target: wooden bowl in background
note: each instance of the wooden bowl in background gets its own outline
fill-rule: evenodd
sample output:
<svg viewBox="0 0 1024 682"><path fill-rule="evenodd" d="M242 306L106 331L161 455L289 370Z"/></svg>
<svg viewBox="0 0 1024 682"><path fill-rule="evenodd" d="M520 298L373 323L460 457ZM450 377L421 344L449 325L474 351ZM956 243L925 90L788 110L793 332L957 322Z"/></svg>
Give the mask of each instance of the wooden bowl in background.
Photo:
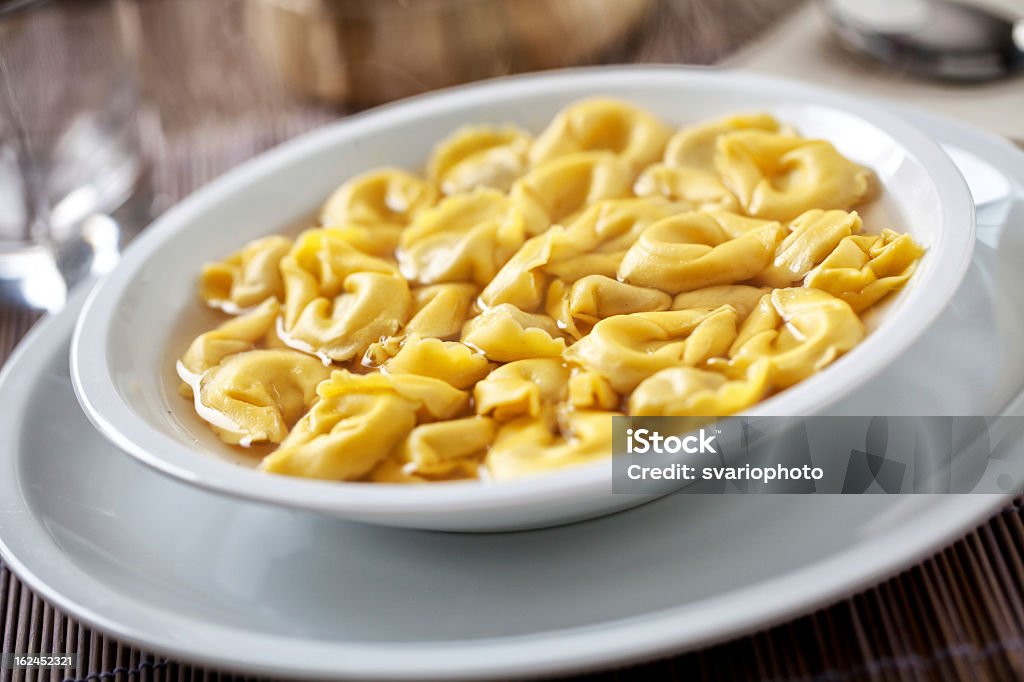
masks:
<svg viewBox="0 0 1024 682"><path fill-rule="evenodd" d="M446 86L506 74L583 64L622 43L645 16L653 0L250 0L247 20L248 32L273 73L289 88L302 96L359 107L369 106Z"/></svg>

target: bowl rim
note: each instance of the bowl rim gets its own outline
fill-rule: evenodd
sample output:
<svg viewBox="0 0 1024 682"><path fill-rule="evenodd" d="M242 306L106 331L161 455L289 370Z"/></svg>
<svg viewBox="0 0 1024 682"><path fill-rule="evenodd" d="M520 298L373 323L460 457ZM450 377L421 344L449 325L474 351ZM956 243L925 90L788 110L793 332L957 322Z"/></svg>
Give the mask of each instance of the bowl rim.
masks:
<svg viewBox="0 0 1024 682"><path fill-rule="evenodd" d="M914 343L941 313L966 274L975 243L974 203L963 177L937 143L897 116L871 104L870 98L849 95L798 81L731 69L666 65L582 67L503 77L438 90L363 111L299 135L240 164L192 193L155 220L125 251L119 264L92 288L75 328L70 351L71 376L76 396L93 425L119 448L160 472L193 485L239 498L340 514L370 514L387 524L390 516L424 513L499 510L514 505L543 505L610 492L610 459L529 479L490 484L473 481L438 482L423 486L328 481L264 474L183 445L136 414L114 384L108 356L111 325L127 287L167 241L203 211L284 164L338 140L416 120L429 110L457 109L495 94L521 93L525 97L557 92L568 79L574 86L651 85L695 83L725 91L772 88L792 98L841 110L876 126L894 138L920 161L940 190L943 224L928 252L940 262L932 264L926 293L921 280L915 282L912 324L903 334L884 333L892 327L884 322L856 348L831 364L826 371L806 379L798 389L777 395L742 413L746 415L774 414L807 415L823 411L875 375ZM844 386L840 394L821 389L824 379ZM788 411L772 410L782 401Z"/></svg>

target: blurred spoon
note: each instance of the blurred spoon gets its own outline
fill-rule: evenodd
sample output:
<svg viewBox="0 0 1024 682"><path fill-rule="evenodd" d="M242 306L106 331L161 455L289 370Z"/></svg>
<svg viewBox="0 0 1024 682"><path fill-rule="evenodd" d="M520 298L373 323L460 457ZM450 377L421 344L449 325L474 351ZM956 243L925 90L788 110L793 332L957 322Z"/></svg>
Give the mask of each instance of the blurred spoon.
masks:
<svg viewBox="0 0 1024 682"><path fill-rule="evenodd" d="M1006 76L1024 69L1024 18L1011 19L976 4L967 5L947 0L820 0L839 41L851 49L868 54L890 65L920 76L959 81L984 81Z"/></svg>

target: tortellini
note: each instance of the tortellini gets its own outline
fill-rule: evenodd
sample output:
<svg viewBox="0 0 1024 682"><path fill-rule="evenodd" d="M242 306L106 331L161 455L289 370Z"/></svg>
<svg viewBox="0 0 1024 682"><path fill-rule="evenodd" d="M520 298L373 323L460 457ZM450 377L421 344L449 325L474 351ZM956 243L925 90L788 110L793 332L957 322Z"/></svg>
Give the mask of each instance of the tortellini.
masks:
<svg viewBox="0 0 1024 682"><path fill-rule="evenodd" d="M698 309L712 309L727 305L731 306L737 311L740 321L745 320L758 304L764 295L772 291L765 287L758 287L746 285L721 285L685 292L677 295L672 299L671 309L675 310Z"/></svg>
<svg viewBox="0 0 1024 682"><path fill-rule="evenodd" d="M863 322L846 302L820 290L808 288L776 289L761 299L758 306L744 322L728 352L729 362L721 361L723 365L745 372L756 363L767 359L770 370L770 383L777 388L786 388L810 376L859 343L866 333Z"/></svg>
<svg viewBox="0 0 1024 682"><path fill-rule="evenodd" d="M665 165L672 168L691 168L711 172L715 172L715 159L719 138L730 133L743 130L757 130L775 132L780 131L780 124L773 116L761 113L732 115L716 120L684 128L678 132L669 140L664 157Z"/></svg>
<svg viewBox="0 0 1024 682"><path fill-rule="evenodd" d="M736 337L738 312L728 305L714 310L689 310L641 313L611 317L599 322L590 333L567 350L566 357L571 361L604 376L618 393L629 393L644 379L656 372L674 366L697 366L712 358L726 353Z"/></svg>
<svg viewBox="0 0 1024 682"><path fill-rule="evenodd" d="M500 428L485 460L485 465L491 478L495 480L512 480L591 462L609 457L612 431L612 416L618 413L598 411L575 410L568 413L564 419L524 418L511 421Z"/></svg>
<svg viewBox="0 0 1024 682"><path fill-rule="evenodd" d="M513 361L497 368L474 388L474 398L477 414L490 415L501 422L520 417L538 417L545 406L553 405L565 400L571 372L560 358L536 358Z"/></svg>
<svg viewBox="0 0 1024 682"><path fill-rule="evenodd" d="M515 180L523 174L527 167L531 139L529 134L514 126L495 127L485 126L468 126L457 131L451 137L444 140L435 148L427 165L427 175L447 195L467 193L480 188L491 188L507 192Z"/></svg>
<svg viewBox="0 0 1024 682"><path fill-rule="evenodd" d="M769 222L733 238L711 214L695 212L671 216L648 227L624 256L617 275L623 280L639 286L654 287L673 294L713 286L739 283L752 279L767 268L773 259L778 245L784 238L787 230L778 223Z"/></svg>
<svg viewBox="0 0 1024 682"><path fill-rule="evenodd" d="M858 214L837 210L823 211L819 209L814 209L802 214L790 223L790 232L777 247L772 264L757 275L756 282L773 287L786 287L803 279L810 270L832 252L844 238L860 232L862 223Z"/></svg>
<svg viewBox="0 0 1024 682"><path fill-rule="evenodd" d="M492 279L498 270L517 251L531 231L527 224L529 219L515 202L497 190L481 189L470 193L448 197L435 207L422 212L402 234L398 258L403 276L410 280L425 284L444 282L475 282L482 287Z"/></svg>
<svg viewBox="0 0 1024 682"><path fill-rule="evenodd" d="M616 155L637 171L659 159L672 131L667 125L646 111L617 100L596 98L575 103L563 110L537 139L530 150L530 161L536 165L576 152L607 151Z"/></svg>
<svg viewBox="0 0 1024 682"><path fill-rule="evenodd" d="M365 173L348 180L327 200L322 210L321 220L324 225L344 226L351 223L371 227L405 227L421 211L435 203L438 193L434 184L410 172L395 168L386 168Z"/></svg>
<svg viewBox="0 0 1024 682"><path fill-rule="evenodd" d="M290 350L251 350L232 355L202 374L198 382L197 412L210 423L224 441L232 444L263 442L280 443L288 433L289 428L303 416L315 401L317 385L329 376L330 370L316 358Z"/></svg>
<svg viewBox="0 0 1024 682"><path fill-rule="evenodd" d="M527 313L510 304L501 304L485 311L467 323L463 332L462 341L485 355L488 359L499 362L509 362L522 359L544 357L559 357L565 349L565 342L554 320L545 315Z"/></svg>
<svg viewBox="0 0 1024 682"><path fill-rule="evenodd" d="M412 375L355 375L340 369L316 388L319 399L299 421L278 448L261 462L261 468L268 472L335 480L358 479L370 473L412 429L419 422L450 419L465 412L469 396L440 380Z"/></svg>
<svg viewBox="0 0 1024 682"><path fill-rule="evenodd" d="M190 343L176 364L183 395L225 444L253 449L266 473L382 484L436 484L449 481L505 481L606 460L612 453L612 420L616 415L718 417L741 412L819 372L858 344L868 332L860 315L909 281L925 251L910 235L876 228L851 209L870 200L876 188L871 171L842 156L828 141L807 139L766 113L741 114L675 129L655 115L624 101L598 97L568 105L542 132L509 125L472 125L457 129L433 148L421 173L394 168L372 170L348 179L323 205L319 223L293 237L266 236L202 270L198 297L224 319Z"/></svg>
<svg viewBox="0 0 1024 682"><path fill-rule="evenodd" d="M711 416L730 415L752 406L768 393L768 362L760 361L752 366L747 376L732 380L721 373L683 366L664 369L652 375L640 383L630 396L628 409L631 415L646 416Z"/></svg>
<svg viewBox="0 0 1024 682"><path fill-rule="evenodd" d="M440 379L460 389L470 388L478 381L488 374L490 366L486 358L463 343L430 338L408 337L396 355L383 364L383 369L390 374L416 374Z"/></svg>
<svg viewBox="0 0 1024 682"><path fill-rule="evenodd" d="M396 333L408 317L411 300L408 284L403 278L376 272L358 272L347 276L343 283L341 294L332 299L318 297L301 309L293 324L285 326L283 335L284 341L294 348L315 354L323 359L331 361L346 361L360 356L375 342L386 336Z"/></svg>
<svg viewBox="0 0 1024 682"><path fill-rule="evenodd" d="M467 417L447 421L428 423L414 428L390 457L381 462L370 474L369 480L376 482L407 483L476 478L484 456L494 439L497 428L495 421L485 417Z"/></svg>
<svg viewBox="0 0 1024 682"><path fill-rule="evenodd" d="M291 248L291 239L275 235L250 242L240 251L230 256L222 262L207 264L203 269L200 281L200 296L210 306L220 308L230 313L237 313L261 303L269 298L284 299L284 286L279 267L280 262Z"/></svg>
<svg viewBox="0 0 1024 682"><path fill-rule="evenodd" d="M659 164L647 168L635 182L633 190L636 195L642 197L662 197L677 202L685 202L695 209L721 209L736 212L739 206L737 199L726 187L715 172L699 168L685 167L673 167Z"/></svg>
<svg viewBox="0 0 1024 682"><path fill-rule="evenodd" d="M548 291L547 311L560 327L576 338L584 336L598 321L613 316L641 312L666 311L672 303L672 297L660 290L632 285L601 275L588 275L569 285L560 280L553 282Z"/></svg>
<svg viewBox="0 0 1024 682"><path fill-rule="evenodd" d="M611 152L582 152L554 159L538 166L516 181L511 188L510 196L527 211L543 215L546 224L561 224L570 220L591 204L603 199L622 197L629 195L632 178L630 166Z"/></svg>
<svg viewBox="0 0 1024 682"><path fill-rule="evenodd" d="M914 272L916 263L925 252L909 235L883 230L881 234L852 236L844 238L832 253L807 276L807 285L829 293L844 300L858 313L866 309L893 291L903 286Z"/></svg>
<svg viewBox="0 0 1024 682"><path fill-rule="evenodd" d="M749 215L767 219L790 220L811 209L850 209L866 197L870 188L871 172L841 156L831 143L823 140L810 140L794 135L787 135L758 131L740 131L723 136L718 141L716 165L725 185L737 196L744 212Z"/></svg>
<svg viewBox="0 0 1024 682"><path fill-rule="evenodd" d="M270 298L249 312L228 320L216 328L197 337L190 345L178 363L190 374L200 374L217 365L225 358L234 354L257 348L269 335L273 334L280 307L276 298Z"/></svg>

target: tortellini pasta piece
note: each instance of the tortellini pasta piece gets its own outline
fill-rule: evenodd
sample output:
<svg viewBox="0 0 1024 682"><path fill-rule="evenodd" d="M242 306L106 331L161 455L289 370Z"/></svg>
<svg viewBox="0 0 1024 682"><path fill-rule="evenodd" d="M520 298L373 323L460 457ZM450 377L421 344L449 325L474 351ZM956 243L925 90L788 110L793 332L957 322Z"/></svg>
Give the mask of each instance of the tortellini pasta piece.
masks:
<svg viewBox="0 0 1024 682"><path fill-rule="evenodd" d="M722 182L716 172L692 167L675 167L664 165L655 165L647 168L639 177L633 186L634 193L640 197L661 197L676 202L683 202L693 209L720 209L728 211L736 211L740 208L737 199Z"/></svg>
<svg viewBox="0 0 1024 682"><path fill-rule="evenodd" d="M501 422L525 416L538 417L545 405L552 405L565 399L571 370L558 358L536 358L514 361L500 366L476 385L473 393L477 414L490 415Z"/></svg>
<svg viewBox="0 0 1024 682"><path fill-rule="evenodd" d="M844 238L861 231L862 221L856 212L850 213L839 210L823 211L819 209L814 209L802 214L790 223L790 232L777 247L772 264L755 278L757 283L777 288L789 286L803 279L809 271L834 250Z"/></svg>
<svg viewBox="0 0 1024 682"><path fill-rule="evenodd" d="M574 408L584 410L614 410L618 408L621 402L621 398L612 386L610 381L599 373L578 368L573 370L568 383L568 403Z"/></svg>
<svg viewBox="0 0 1024 682"><path fill-rule="evenodd" d="M671 309L675 310L698 309L713 309L725 305L729 305L736 309L740 321L745 320L764 296L772 291L766 287L757 287L746 285L719 285L682 293L675 296L672 302Z"/></svg>
<svg viewBox="0 0 1024 682"><path fill-rule="evenodd" d="M650 113L622 101L606 98L594 98L574 103L562 110L536 140L530 150L530 161L535 165L578 152L597 151L611 151L637 171L660 157L672 132L669 127Z"/></svg>
<svg viewBox="0 0 1024 682"><path fill-rule="evenodd" d="M530 135L517 127L466 126L435 146L427 167L427 175L447 195L467 193L479 188L492 188L507 192L514 181L526 171L528 153L531 141Z"/></svg>
<svg viewBox="0 0 1024 682"><path fill-rule="evenodd" d="M846 302L823 291L801 287L775 290L764 298L741 326L728 354L728 363L713 361L712 366L746 374L750 367L762 359L768 359L771 372L770 379L773 388L786 388L812 375L858 344L866 334L863 322Z"/></svg>
<svg viewBox="0 0 1024 682"><path fill-rule="evenodd" d="M769 389L768 377L769 364L764 360L752 365L747 375L739 379L730 379L722 373L690 367L675 367L662 370L650 376L639 384L629 398L628 412L632 416L727 416L752 406L766 396Z"/></svg>
<svg viewBox="0 0 1024 682"><path fill-rule="evenodd" d="M575 220L570 223L563 234L556 231L551 232L551 249L543 268L546 273L568 281L574 281L588 274L596 274L614 277L620 262L627 251L647 227L663 218L685 211L685 205L655 198L643 199L630 198L602 201L590 207Z"/></svg>
<svg viewBox="0 0 1024 682"><path fill-rule="evenodd" d="M450 419L463 413L468 406L468 395L439 380L415 375L355 375L343 370L337 370L316 388L319 399L299 421L278 448L261 462L261 468L267 472L333 480L357 480L369 474L406 436L418 422Z"/></svg>
<svg viewBox="0 0 1024 682"><path fill-rule="evenodd" d="M383 364L383 369L390 374L414 374L436 378L446 382L460 389L468 389L490 372L490 364L484 356L462 343L431 338L421 338L415 336L406 338L397 354Z"/></svg>
<svg viewBox="0 0 1024 682"><path fill-rule="evenodd" d="M399 335L391 336L370 345L363 357L362 364L368 367L379 367L399 352L406 337L432 338L450 340L458 338L466 321L470 316L478 289L474 285L463 283L448 283L418 288L411 291L412 305L411 317L402 329Z"/></svg>
<svg viewBox="0 0 1024 682"><path fill-rule="evenodd" d="M482 352L490 360L498 362L509 362L528 358L559 357L565 349L565 341L554 320L545 315L527 313L509 304L501 304L485 311L468 322L463 331L462 342Z"/></svg>
<svg viewBox="0 0 1024 682"><path fill-rule="evenodd" d="M780 124L773 116L760 113L727 116L723 118L683 128L669 140L664 156L664 164L672 168L680 168L689 167L714 172L718 139L723 135L736 131L749 129L776 132L780 130Z"/></svg>
<svg viewBox="0 0 1024 682"><path fill-rule="evenodd" d="M405 483L476 478L483 458L495 435L497 424L490 418L478 416L426 424L415 427L398 447L393 455L382 462L370 475L370 480L377 482Z"/></svg>
<svg viewBox="0 0 1024 682"><path fill-rule="evenodd" d="M330 196L322 209L321 222L328 226L335 225L344 226L350 223L372 227L379 226L404 227L422 210L436 203L438 194L434 184L417 175L398 168L384 168L363 173L347 181Z"/></svg>
<svg viewBox="0 0 1024 682"><path fill-rule="evenodd" d="M204 373L199 380L195 407L200 416L207 420L225 443L246 445L265 441L280 443L294 424L303 416L316 399L316 386L330 375L330 370L316 358L294 351L293 350L251 350L231 355Z"/></svg>
<svg viewBox="0 0 1024 682"><path fill-rule="evenodd" d="M644 379L661 370L680 365L697 366L714 357L724 356L736 339L738 314L730 305L713 310L690 310L641 313L611 317L597 323L591 332L566 350L565 357L569 360L604 376L618 393L629 393Z"/></svg>
<svg viewBox="0 0 1024 682"><path fill-rule="evenodd" d="M291 240L281 236L274 235L253 241L221 262L206 264L203 269L200 280L200 297L210 306L220 308L229 313L236 314L261 303L269 298L284 299L284 286L278 264L291 248Z"/></svg>
<svg viewBox="0 0 1024 682"><path fill-rule="evenodd" d="M528 219L517 203L497 190L481 189L468 194L448 197L435 207L422 212L402 234L398 256L401 272L407 279L425 284L444 282L475 282L482 287L487 284L524 242L530 230L527 224Z"/></svg>
<svg viewBox="0 0 1024 682"><path fill-rule="evenodd" d="M254 349L269 335L273 334L274 327L280 308L278 300L271 297L249 312L228 320L216 328L197 337L190 345L180 360L179 365L188 373L198 375L217 365L225 358L234 354Z"/></svg>
<svg viewBox="0 0 1024 682"><path fill-rule="evenodd" d="M740 131L723 136L718 141L716 165L724 183L738 198L743 211L749 215L765 219L790 220L811 209L834 209L849 210L869 195L871 172L845 158L827 141L759 131Z"/></svg>
<svg viewBox="0 0 1024 682"><path fill-rule="evenodd" d="M807 286L825 291L847 302L855 312L862 312L894 290L901 288L912 275L917 262L925 251L910 236L883 229L882 234L845 237L835 249L806 279Z"/></svg>
<svg viewBox="0 0 1024 682"><path fill-rule="evenodd" d="M506 263L482 292L481 299L488 306L507 302L527 311L537 310L544 303L548 286L556 277L571 282L592 273L613 278L625 253L647 227L661 219L684 210L680 205L658 199L621 199L602 201L589 208L567 227L556 225L540 235L531 239Z"/></svg>
<svg viewBox="0 0 1024 682"><path fill-rule="evenodd" d="M772 262L777 246L784 238L786 231L779 223L767 223L731 239L720 223L708 213L689 213L667 218L648 227L625 255L619 268L618 277L624 281L641 286L655 287L672 294L718 285L739 283L750 279L760 273Z"/></svg>
<svg viewBox="0 0 1024 682"><path fill-rule="evenodd" d="M551 419L526 417L511 421L501 427L485 460L485 465L492 479L498 481L518 479L608 458L611 454L612 417L619 413L603 411L596 412L579 410L566 413L563 418L554 423Z"/></svg>
<svg viewBox="0 0 1024 682"><path fill-rule="evenodd" d="M399 276L398 268L389 261L366 254L358 249L331 229L309 229L300 235L290 252L279 262L285 288L284 327L289 328L294 326L303 310L317 298L330 299L342 293L346 278L355 273L374 272Z"/></svg>
<svg viewBox="0 0 1024 682"><path fill-rule="evenodd" d="M395 334L407 318L412 303L407 281L400 277L376 272L358 272L345 277L342 294L332 299L321 297L315 299L303 308L294 323L279 332L286 343L299 350L314 353L326 361L346 361L362 355L371 345L383 337Z"/></svg>
<svg viewBox="0 0 1024 682"><path fill-rule="evenodd" d="M569 285L560 280L553 282L548 291L547 312L560 326L577 339L586 334L598 321L612 316L640 312L666 311L672 303L672 297L660 290L632 285L601 275L588 275Z"/></svg>
<svg viewBox="0 0 1024 682"><path fill-rule="evenodd" d="M632 174L630 166L610 152L583 152L554 159L536 167L513 184L510 194L513 199L522 204L523 210L543 215L547 224L561 224L570 220L588 206L604 199L629 196Z"/></svg>

